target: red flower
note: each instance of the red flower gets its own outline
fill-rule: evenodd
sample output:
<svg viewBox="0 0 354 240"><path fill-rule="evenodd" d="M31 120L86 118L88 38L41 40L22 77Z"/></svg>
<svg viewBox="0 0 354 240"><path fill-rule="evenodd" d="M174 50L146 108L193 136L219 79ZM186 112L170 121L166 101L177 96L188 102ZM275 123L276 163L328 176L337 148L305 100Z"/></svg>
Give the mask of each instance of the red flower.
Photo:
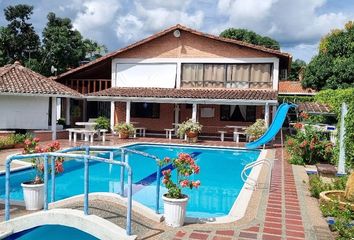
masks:
<svg viewBox="0 0 354 240"><path fill-rule="evenodd" d="M197 181L193 181L192 184L193 187L198 188L200 186L200 182L198 179Z"/></svg>
<svg viewBox="0 0 354 240"><path fill-rule="evenodd" d="M299 129L301 129L303 126L304 125L298 122L294 124L294 128Z"/></svg>
<svg viewBox="0 0 354 240"><path fill-rule="evenodd" d="M25 145L29 145L33 142L29 139L26 139L24 142Z"/></svg>
<svg viewBox="0 0 354 240"><path fill-rule="evenodd" d="M180 183L181 187L187 187L189 185L189 181L187 180L182 180Z"/></svg>
<svg viewBox="0 0 354 240"><path fill-rule="evenodd" d="M34 140L33 141L37 143L40 141L40 138L36 137L32 139Z"/></svg>
<svg viewBox="0 0 354 240"><path fill-rule="evenodd" d="M307 142L305 139L299 146L302 148L306 147L307 143Z"/></svg>
<svg viewBox="0 0 354 240"><path fill-rule="evenodd" d="M301 112L300 115L300 117L304 119L308 119L309 117L309 115L305 112Z"/></svg>

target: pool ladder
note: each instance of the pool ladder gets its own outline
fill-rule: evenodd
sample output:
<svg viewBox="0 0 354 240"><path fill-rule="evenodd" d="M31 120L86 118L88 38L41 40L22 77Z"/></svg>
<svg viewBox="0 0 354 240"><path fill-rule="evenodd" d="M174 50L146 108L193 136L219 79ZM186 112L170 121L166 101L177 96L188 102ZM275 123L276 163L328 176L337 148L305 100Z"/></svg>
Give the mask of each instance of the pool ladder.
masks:
<svg viewBox="0 0 354 240"><path fill-rule="evenodd" d="M259 184L257 180L249 176L249 175L246 171L256 166L265 164L267 165L270 172L269 175L268 187L270 187L270 183L271 179L273 165L271 160L266 158L264 158L248 164L244 167L241 173L241 177L244 183L248 185L252 190L256 190L254 189L258 188ZM266 184L265 186L264 184L264 188L267 188Z"/></svg>

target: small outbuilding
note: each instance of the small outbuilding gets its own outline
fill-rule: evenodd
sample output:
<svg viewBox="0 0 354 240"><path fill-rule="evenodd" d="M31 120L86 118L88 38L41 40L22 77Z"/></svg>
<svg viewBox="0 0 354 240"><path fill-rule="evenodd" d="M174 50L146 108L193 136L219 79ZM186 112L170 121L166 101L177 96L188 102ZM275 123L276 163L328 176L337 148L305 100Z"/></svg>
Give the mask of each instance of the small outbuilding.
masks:
<svg viewBox="0 0 354 240"><path fill-rule="evenodd" d="M57 105L57 98L66 98L66 115L65 113L66 122L70 124L70 98L80 98L83 96L76 91L57 82L33 71L21 65L19 61L14 63L0 67L0 130L13 130L17 129L36 130L50 130L52 133L52 139L56 139Z"/></svg>

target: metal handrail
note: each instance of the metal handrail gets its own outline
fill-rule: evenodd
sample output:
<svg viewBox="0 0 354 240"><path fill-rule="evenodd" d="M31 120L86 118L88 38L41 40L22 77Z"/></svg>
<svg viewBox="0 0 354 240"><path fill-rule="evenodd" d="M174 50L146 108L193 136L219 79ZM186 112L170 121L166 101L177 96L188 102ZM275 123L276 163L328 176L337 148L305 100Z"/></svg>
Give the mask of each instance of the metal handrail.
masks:
<svg viewBox="0 0 354 240"><path fill-rule="evenodd" d="M249 185L254 189L256 188L258 184L257 180L250 177L249 174L246 173L247 170L259 165L263 164L265 163L268 167L270 171L270 175L273 166L271 160L266 158L265 158L246 164L241 173L241 178L243 182ZM269 185L270 187L271 176L269 178ZM250 181L254 182L252 183L248 182Z"/></svg>
<svg viewBox="0 0 354 240"><path fill-rule="evenodd" d="M56 152L44 153L27 154L13 155L8 156L6 160L5 192L5 221L10 220L10 165L13 160L17 160L31 158L44 158L44 210L48 210L48 201L47 197L48 185L48 159L51 158L51 167L52 187L51 200L54 201L55 199L55 158L60 157L66 157L73 158L84 161L84 214L88 216L88 211L89 203L88 205L89 183L89 160L96 161L112 164L119 165L123 168L123 171L125 167L128 172L127 213L126 227L126 231L127 235L131 235L131 220L132 198L132 180L133 172L129 164L122 159L121 161L117 161L113 160L113 155L114 154L110 153L110 159L103 158L90 155L90 147L86 146L80 146ZM78 151L80 150L85 150L85 154L70 154L67 152Z"/></svg>

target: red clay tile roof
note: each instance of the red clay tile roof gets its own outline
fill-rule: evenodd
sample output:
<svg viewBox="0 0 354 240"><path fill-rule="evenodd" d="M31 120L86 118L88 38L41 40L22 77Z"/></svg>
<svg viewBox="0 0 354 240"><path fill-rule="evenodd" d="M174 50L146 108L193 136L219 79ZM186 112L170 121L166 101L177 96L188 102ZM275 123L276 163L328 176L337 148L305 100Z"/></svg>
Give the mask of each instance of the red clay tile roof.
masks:
<svg viewBox="0 0 354 240"><path fill-rule="evenodd" d="M333 114L330 107L326 104L315 102L301 102L303 103L299 103L298 110L306 112L310 114Z"/></svg>
<svg viewBox="0 0 354 240"><path fill-rule="evenodd" d="M59 83L51 79L45 77L23 66L18 62L13 63L15 64L11 64L0 67L0 95L2 94L33 95L65 96L72 97L82 97L82 95L74 90Z"/></svg>
<svg viewBox="0 0 354 240"><path fill-rule="evenodd" d="M313 89L307 88L308 89L303 88L300 81L279 81L279 94L283 94L300 95L313 95L317 92Z"/></svg>
<svg viewBox="0 0 354 240"><path fill-rule="evenodd" d="M292 57L290 54L282 52L281 51L268 48L233 39L221 37L201 32L184 26L179 24L171 27L132 44L118 50L108 54L88 63L78 67L70 70L57 76L57 80L58 79L88 67L94 65L99 62L110 59L123 52L143 44L153 40L168 33L178 29L189 32L193 34L224 42L235 44L241 46L250 48L264 52L276 55L276 56L286 58L290 63Z"/></svg>
<svg viewBox="0 0 354 240"><path fill-rule="evenodd" d="M95 97L112 97L133 98L137 97L142 98L169 98L200 99L206 99L229 100L277 100L277 92L273 90L242 89L229 89L213 88L215 89L207 88L184 88L180 89L168 88L142 88L114 87L105 90L88 94L87 96Z"/></svg>

